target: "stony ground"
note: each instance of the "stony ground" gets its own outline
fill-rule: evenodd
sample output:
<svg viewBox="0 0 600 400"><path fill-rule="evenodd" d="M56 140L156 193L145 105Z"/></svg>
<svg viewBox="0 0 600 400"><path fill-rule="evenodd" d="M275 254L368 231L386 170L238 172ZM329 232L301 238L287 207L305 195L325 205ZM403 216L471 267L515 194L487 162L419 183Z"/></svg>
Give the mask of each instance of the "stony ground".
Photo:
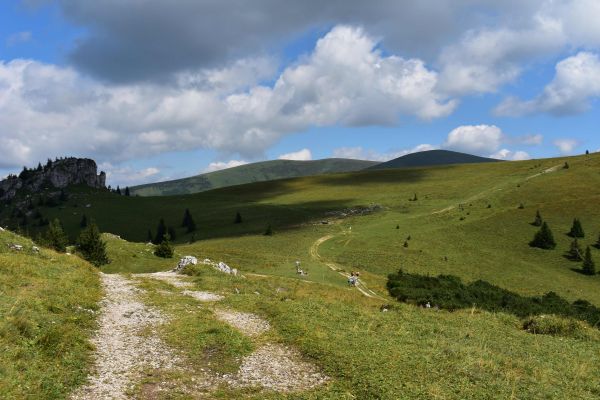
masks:
<svg viewBox="0 0 600 400"><path fill-rule="evenodd" d="M89 377L88 383L73 395L71 399L127 399L126 394L138 381L143 370L150 369L171 369L177 364L178 358L161 340L153 329L167 320L158 311L148 307L140 301L138 295L140 290L134 287L131 281L119 275L101 274L105 295L101 305L101 315L99 319L99 329L91 342L96 347L95 373Z"/></svg>

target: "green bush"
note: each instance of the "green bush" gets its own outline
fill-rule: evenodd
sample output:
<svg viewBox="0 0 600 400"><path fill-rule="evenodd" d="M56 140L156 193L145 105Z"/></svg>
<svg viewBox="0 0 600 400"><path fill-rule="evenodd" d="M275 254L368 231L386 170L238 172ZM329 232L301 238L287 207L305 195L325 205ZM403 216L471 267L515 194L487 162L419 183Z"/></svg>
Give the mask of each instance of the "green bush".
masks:
<svg viewBox="0 0 600 400"><path fill-rule="evenodd" d="M597 340L600 338L597 331L595 331L585 323L571 318L566 318L551 314L549 315L542 315L530 317L523 322L523 329L534 334L543 334L581 339L590 339Z"/></svg>

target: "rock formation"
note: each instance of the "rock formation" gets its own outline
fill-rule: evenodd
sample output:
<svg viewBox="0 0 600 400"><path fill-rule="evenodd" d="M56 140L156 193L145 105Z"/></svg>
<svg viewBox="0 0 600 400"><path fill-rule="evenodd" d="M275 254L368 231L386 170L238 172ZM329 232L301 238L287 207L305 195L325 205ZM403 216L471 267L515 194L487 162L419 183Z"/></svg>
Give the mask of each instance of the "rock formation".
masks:
<svg viewBox="0 0 600 400"><path fill-rule="evenodd" d="M105 188L106 174L102 171L98 176L96 162L90 159L76 158L65 158L54 161L50 161L43 167L40 166L36 169L24 169L22 173L18 176L12 175L0 182L0 200L10 200L16 196L17 192L22 190L27 192L34 193L48 189L62 189L72 185L81 184L100 189Z"/></svg>

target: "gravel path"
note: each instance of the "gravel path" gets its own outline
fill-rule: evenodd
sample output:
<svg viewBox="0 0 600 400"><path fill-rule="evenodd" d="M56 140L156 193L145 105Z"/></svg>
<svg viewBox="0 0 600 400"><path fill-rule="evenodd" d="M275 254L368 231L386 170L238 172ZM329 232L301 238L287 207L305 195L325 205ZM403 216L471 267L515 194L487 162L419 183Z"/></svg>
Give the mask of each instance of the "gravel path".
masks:
<svg viewBox="0 0 600 400"><path fill-rule="evenodd" d="M254 314L249 313L245 313L229 310L217 309L215 312L216 317L234 327L247 336L254 337L258 336L270 329L270 323Z"/></svg>
<svg viewBox="0 0 600 400"><path fill-rule="evenodd" d="M193 286L193 283L184 280L182 275L176 273L172 271L167 271L163 272L147 273L139 274L135 274L132 276L136 277L151 278L163 281L168 283L176 287L181 288L187 288Z"/></svg>
<svg viewBox="0 0 600 400"><path fill-rule="evenodd" d="M224 297L220 295L209 292L203 291L195 291L185 290L181 292L183 295L190 296L201 302L210 302L219 301L223 299L224 299Z"/></svg>
<svg viewBox="0 0 600 400"><path fill-rule="evenodd" d="M226 382L233 386L261 386L267 389L282 392L291 392L308 390L325 383L329 379L310 363L303 361L299 353L289 348L276 344L266 344L244 359L240 368L236 374L223 377Z"/></svg>
<svg viewBox="0 0 600 400"><path fill-rule="evenodd" d="M109 399L127 399L126 391L132 387L140 377L140 372L145 369L166 369L173 368L178 359L172 352L157 336L151 329L165 322L165 318L156 310L148 307L139 300L138 295L141 291L133 286L131 281L117 274L100 274L105 292L105 297L101 303L101 314L99 320L99 329L91 341L96 348L95 373L89 377L88 383L72 396L72 400L88 399L92 400ZM150 327L150 335L141 334Z"/></svg>

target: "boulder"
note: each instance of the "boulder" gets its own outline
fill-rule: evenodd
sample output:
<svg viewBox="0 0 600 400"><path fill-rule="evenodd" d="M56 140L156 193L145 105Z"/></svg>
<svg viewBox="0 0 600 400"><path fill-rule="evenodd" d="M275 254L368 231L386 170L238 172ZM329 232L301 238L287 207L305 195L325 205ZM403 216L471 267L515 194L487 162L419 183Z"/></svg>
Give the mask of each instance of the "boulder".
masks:
<svg viewBox="0 0 600 400"><path fill-rule="evenodd" d="M178 273L182 272L185 267L189 265L197 265L198 261L196 257L190 256L186 256L182 258L181 258L177 265L173 270L173 271Z"/></svg>

